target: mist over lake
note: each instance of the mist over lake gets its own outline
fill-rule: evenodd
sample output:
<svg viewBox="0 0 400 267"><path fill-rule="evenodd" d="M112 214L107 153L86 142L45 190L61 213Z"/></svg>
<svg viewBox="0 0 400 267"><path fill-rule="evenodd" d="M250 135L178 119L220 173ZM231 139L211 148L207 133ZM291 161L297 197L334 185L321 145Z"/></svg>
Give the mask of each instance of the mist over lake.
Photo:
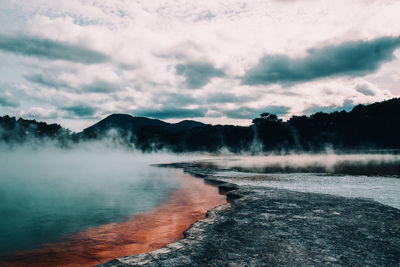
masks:
<svg viewBox="0 0 400 267"><path fill-rule="evenodd" d="M321 193L354 198L366 198L400 209L400 155L395 151L386 151L386 153L354 154L338 154L331 152L320 154L299 154L277 155L272 154L261 156L244 156L222 157L213 161L199 161L196 165L214 170L213 175L222 179L242 186L251 185L285 189L301 192Z"/></svg>
<svg viewBox="0 0 400 267"><path fill-rule="evenodd" d="M169 194L179 187L179 183L175 178L177 170L169 169L160 169L149 165L155 163L176 160L180 157L163 154L150 155L107 148L103 146L94 146L89 149L79 148L68 150L63 150L52 147L38 149L24 148L20 147L14 150L0 150L1 175L0 184L0 213L3 217L0 221L0 254L9 253L15 250L31 249L43 243L54 242L66 235L86 228L114 222L123 221L127 216L149 210L166 200Z"/></svg>
<svg viewBox="0 0 400 267"><path fill-rule="evenodd" d="M0 185L0 211L3 216L0 222L0 262L11 259L18 263L44 261L52 247L56 248L61 261L71 245L75 252L83 236L94 237L91 248L85 247L88 256L97 251L96 247L104 245L103 236L125 234L134 238L136 232L126 231L125 226L136 224L133 215L153 211L150 222L158 223L161 228L170 229L179 221L174 220L175 213L168 214L162 222L157 220L158 207L170 202L171 196L175 201L174 207L179 207L179 202L185 203L188 199L181 196L192 194L191 200L223 204L225 197L219 195L219 200L213 200L213 196L218 196L218 188L208 191L207 195L198 195L204 186L203 181L186 175L182 176L182 170L174 168L162 168L163 163L185 162L191 166L191 172L197 168L207 175L241 186L256 186L260 188L279 188L302 192L319 193L356 198L366 198L400 209L399 187L400 183L398 168L400 160L398 153L391 151L381 154L337 154L331 151L320 154L234 154L227 152L216 154L199 154L144 153L110 143L90 142L63 149L46 142L41 148L36 144L11 147L2 147L0 151L1 174ZM198 218L203 218L206 210L197 209ZM190 206L183 206L188 213L194 213L189 209L194 205L190 202ZM142 230L145 224L136 226L135 231ZM179 189L183 195L172 197ZM24 251L28 253L28 258L24 261ZM135 244L134 239L124 245ZM188 180L193 179L198 185L192 184ZM111 238L110 244L119 239ZM108 233L107 225L113 225ZM47 246L49 250L39 250ZM29 255L29 250L36 251ZM180 189L185 183L184 190Z"/></svg>

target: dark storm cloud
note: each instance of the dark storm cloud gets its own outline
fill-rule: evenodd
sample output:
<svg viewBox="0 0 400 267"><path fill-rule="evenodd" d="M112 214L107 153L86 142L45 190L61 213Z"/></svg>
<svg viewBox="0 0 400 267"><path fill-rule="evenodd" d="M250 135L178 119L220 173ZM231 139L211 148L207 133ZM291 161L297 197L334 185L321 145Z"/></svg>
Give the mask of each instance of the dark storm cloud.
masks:
<svg viewBox="0 0 400 267"><path fill-rule="evenodd" d="M180 64L176 65L176 74L185 76L186 82L186 87L193 89L197 89L202 87L208 83L213 77L222 77L226 74L221 70L216 68L212 65L208 63L196 62L192 62L185 64Z"/></svg>
<svg viewBox="0 0 400 267"><path fill-rule="evenodd" d="M69 84L68 84L64 82L42 74L34 74L32 75L28 75L24 76L26 80L35 83L49 87L56 88L56 89L61 88L68 88L70 87Z"/></svg>
<svg viewBox="0 0 400 267"><path fill-rule="evenodd" d="M107 93L114 92L119 90L118 86L115 85L111 83L104 81L100 80L92 83L88 84L82 86L81 89L86 92L105 93Z"/></svg>
<svg viewBox="0 0 400 267"><path fill-rule="evenodd" d="M102 63L110 60L109 57L102 53L78 45L65 43L48 39L32 36L18 35L20 36L12 36L0 35L0 49L18 54L29 56L46 58L52 60L63 60L88 64Z"/></svg>
<svg viewBox="0 0 400 267"><path fill-rule="evenodd" d="M235 103L239 101L239 99L236 95L228 93L215 93L207 96L207 102L210 103Z"/></svg>
<svg viewBox="0 0 400 267"><path fill-rule="evenodd" d="M193 95L182 93L169 93L159 92L161 93L157 94L154 100L156 103L163 104L170 106L176 105L177 106L182 106L190 104L197 104L202 101L201 100L192 96Z"/></svg>
<svg viewBox="0 0 400 267"><path fill-rule="evenodd" d="M179 108L171 108L167 107L169 108L155 109L143 109L131 111L134 116L141 116L155 118L159 119L180 118L201 117L203 117L205 114L207 110L202 108L193 109Z"/></svg>
<svg viewBox="0 0 400 267"><path fill-rule="evenodd" d="M10 97L0 95L0 106L7 107L18 107L19 105L19 103L14 100L9 98Z"/></svg>
<svg viewBox="0 0 400 267"><path fill-rule="evenodd" d="M51 76L52 75L37 74L32 75L25 75L25 79L31 82L35 83L49 87L58 89L63 88L73 88L69 84L65 82ZM105 93L109 93L119 91L120 88L116 85L102 80L99 80L94 82L82 85L80 88L75 88L83 92Z"/></svg>
<svg viewBox="0 0 400 267"><path fill-rule="evenodd" d="M242 107L237 109L229 110L221 110L221 112L225 114L228 118L239 119L253 119L259 117L260 114L266 112L278 115L283 115L287 114L290 108L286 106L266 106L268 107L258 109L246 107Z"/></svg>
<svg viewBox="0 0 400 267"><path fill-rule="evenodd" d="M258 99L260 97L256 95L252 96L237 96L231 93L212 93L208 95L207 96L206 101L211 104L220 103L242 103Z"/></svg>
<svg viewBox="0 0 400 267"><path fill-rule="evenodd" d="M283 55L267 55L261 59L258 65L248 71L242 79L242 83L249 85L271 84L275 83L284 84L289 84L309 81L321 78L337 76L361 76L376 71L383 63L394 59L393 51L400 46L400 37L386 37L377 39L370 41L361 41L347 42L337 45L327 46L308 50L308 55L303 58L293 58Z"/></svg>
<svg viewBox="0 0 400 267"><path fill-rule="evenodd" d="M337 111L350 111L355 105L353 101L351 100L345 100L343 104L344 105L339 106L335 105L325 106L316 105L312 105L305 110L303 112L304 115L310 115L318 112L331 113Z"/></svg>
<svg viewBox="0 0 400 267"><path fill-rule="evenodd" d="M92 107L84 105L76 105L67 107L60 108L65 111L66 111L72 116L85 117L92 116L95 114L96 110Z"/></svg>
<svg viewBox="0 0 400 267"><path fill-rule="evenodd" d="M367 96L374 96L375 94L375 93L367 84L363 84L361 85L357 85L356 87L356 91L357 91Z"/></svg>

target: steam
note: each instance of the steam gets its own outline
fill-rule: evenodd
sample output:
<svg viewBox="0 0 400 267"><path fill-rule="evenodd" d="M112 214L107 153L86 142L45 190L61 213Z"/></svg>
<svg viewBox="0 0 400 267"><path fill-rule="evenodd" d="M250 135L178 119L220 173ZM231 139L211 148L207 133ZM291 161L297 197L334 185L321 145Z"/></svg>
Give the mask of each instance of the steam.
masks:
<svg viewBox="0 0 400 267"><path fill-rule="evenodd" d="M221 160L205 161L197 163L205 167L215 168L221 170L232 170L246 172L275 173L318 173L339 174L362 175L386 175L400 176L400 155L396 154L344 154L327 153L323 154L297 154L281 155L249 156L244 157L238 156L234 156L229 158L225 158Z"/></svg>
<svg viewBox="0 0 400 267"><path fill-rule="evenodd" d="M11 147L7 146L0 147L0 213L3 217L0 221L0 256L16 249L30 249L40 244L55 241L64 235L90 227L122 220L130 215L148 210L159 205L175 190L181 186L175 178L180 170L152 167L151 164L197 159L197 155L172 155L167 153L145 154L135 151L116 147L96 142L91 142L63 149L52 143L44 143L41 148L34 143Z"/></svg>
<svg viewBox="0 0 400 267"><path fill-rule="evenodd" d="M238 155L222 149L216 154L183 153L177 154L170 153L166 150L144 153L125 143L116 133L110 132L108 137L100 141L68 142L63 145L50 139L33 139L22 144L0 144L0 213L2 217L0 224L0 254L7 253L14 249L28 249L42 243L54 241L63 235L101 224L123 220L126 216L151 209L164 201L172 191L179 187L179 182L174 178L180 170L154 167L151 164L194 161L198 166L220 170L229 170L245 172L278 173L314 173L400 176L400 155L391 153L383 154L376 153L366 154L337 154L330 152L319 154L289 154L283 155L275 154L251 156L252 153ZM258 145L254 143L255 150Z"/></svg>
<svg viewBox="0 0 400 267"><path fill-rule="evenodd" d="M328 154L311 154L275 155L251 157L238 157L209 161L200 161L196 163L199 167L215 169L213 175L222 180L244 186L253 186L285 189L295 191L327 194L355 198L366 198L400 209L400 176L399 168L400 164L400 155L392 154L352 154L342 155L330 153Z"/></svg>

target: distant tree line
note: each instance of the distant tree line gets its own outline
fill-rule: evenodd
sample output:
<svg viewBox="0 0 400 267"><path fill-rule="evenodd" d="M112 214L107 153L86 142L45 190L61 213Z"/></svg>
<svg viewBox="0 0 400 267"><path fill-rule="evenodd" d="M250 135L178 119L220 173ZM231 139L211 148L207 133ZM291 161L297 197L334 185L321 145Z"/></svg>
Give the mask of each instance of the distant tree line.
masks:
<svg viewBox="0 0 400 267"><path fill-rule="evenodd" d="M25 142L31 141L35 142L47 140L57 141L61 144L66 142L72 139L71 131L67 129L62 128L59 124L48 124L44 122L39 122L35 120L29 120L20 118L18 119L6 115L0 118L0 140L8 144L24 143Z"/></svg>
<svg viewBox="0 0 400 267"><path fill-rule="evenodd" d="M395 98L387 101L366 105L357 105L349 112L342 111L340 112L334 112L329 114L321 112L315 113L309 117L303 116L294 116L286 123L295 131L298 144L301 149L310 150L316 150L326 145L330 145L334 148L338 149L365 148L400 148L400 98Z"/></svg>
<svg viewBox="0 0 400 267"><path fill-rule="evenodd" d="M366 105L358 105L349 112L344 111L329 113L318 112L310 116L294 116L285 122L280 119L274 114L262 113L259 118L255 118L250 126L214 125L208 125L193 121L184 121L176 124L172 124L157 120L121 114L114 114L79 133L74 134L57 124L48 124L32 120L16 119L8 116L0 117L0 138L7 142L15 141L22 142L29 137L55 139L61 144L68 142L76 143L94 140L109 139L117 143L144 151L155 151L163 149L175 152L204 151L209 152L215 152L225 149L234 153L248 152L289 151L321 151L328 147L336 150L345 149L400 149L400 98L395 98L387 101Z"/></svg>

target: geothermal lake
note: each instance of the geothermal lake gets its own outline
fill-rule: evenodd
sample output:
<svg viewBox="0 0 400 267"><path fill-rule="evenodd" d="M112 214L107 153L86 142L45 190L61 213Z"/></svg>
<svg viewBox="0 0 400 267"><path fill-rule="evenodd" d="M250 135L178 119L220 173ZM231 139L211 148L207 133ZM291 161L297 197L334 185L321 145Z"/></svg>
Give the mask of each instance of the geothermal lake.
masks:
<svg viewBox="0 0 400 267"><path fill-rule="evenodd" d="M319 193L347 197L370 199L380 203L400 209L400 179L391 177L367 176L339 175L327 175L312 173L277 173L265 175L261 173L231 172L233 171L222 171L215 173L215 177L220 177L223 181L234 183L240 186L249 185L291 190L301 192Z"/></svg>
<svg viewBox="0 0 400 267"><path fill-rule="evenodd" d="M146 211L160 204L170 192L179 187L178 181L174 179L171 171L150 167L146 164L135 159L111 156L96 156L90 153L83 153L78 156L67 151L61 154L52 154L38 155L33 152L22 154L14 154L2 155L2 162L0 194L0 212L2 216L0 223L0 252L4 253L16 250L31 249L42 243L54 242L63 235L78 231L86 228L120 220L129 215Z"/></svg>
<svg viewBox="0 0 400 267"><path fill-rule="evenodd" d="M151 164L185 161L195 161L202 169L223 180L241 185L252 185L281 188L296 191L322 193L351 197L368 198L400 209L400 182L398 170L400 165L400 155L311 155L220 157L159 154L143 154L129 151L92 146L88 148L65 150L55 148L0 150L1 173L0 186L0 215L0 265L4 266L49 266L60 265L89 266L118 257L154 250L183 237L182 232L194 222L204 217L207 210L227 202L224 195L218 195L218 188L205 184L203 180L192 177L179 169L155 167Z"/></svg>
<svg viewBox="0 0 400 267"><path fill-rule="evenodd" d="M215 170L213 175L222 180L244 186L247 185L269 187L304 192L318 193L357 198L366 198L400 209L400 154L348 154L344 155L330 154L304 154L297 155L250 157L233 157L215 160L211 162L204 161L205 165L210 164L210 168Z"/></svg>
<svg viewBox="0 0 400 267"><path fill-rule="evenodd" d="M188 175L177 169L152 167L151 164L183 160L182 157L161 154L149 155L102 148L95 149L61 150L55 149L25 150L20 149L0 152L1 173L0 186L0 213L3 217L0 221L0 265L7 264L11 266L37 263L37 266L65 264L88 266L120 256L153 250L182 237L182 232L193 222L204 217L206 211L225 202L225 196L218 196L218 189Z"/></svg>

